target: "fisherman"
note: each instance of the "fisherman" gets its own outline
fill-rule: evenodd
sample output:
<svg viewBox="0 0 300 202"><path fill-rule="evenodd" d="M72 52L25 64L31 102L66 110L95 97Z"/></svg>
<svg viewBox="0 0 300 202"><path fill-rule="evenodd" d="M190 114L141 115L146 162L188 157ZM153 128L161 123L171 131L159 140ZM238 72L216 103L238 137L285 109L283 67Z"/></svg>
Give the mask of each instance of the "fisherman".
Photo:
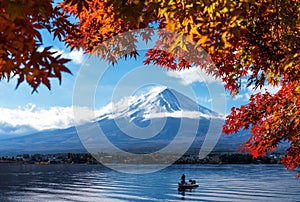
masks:
<svg viewBox="0 0 300 202"><path fill-rule="evenodd" d="M186 175L182 174L181 179L181 184L185 184L186 183L185 180L185 176Z"/></svg>

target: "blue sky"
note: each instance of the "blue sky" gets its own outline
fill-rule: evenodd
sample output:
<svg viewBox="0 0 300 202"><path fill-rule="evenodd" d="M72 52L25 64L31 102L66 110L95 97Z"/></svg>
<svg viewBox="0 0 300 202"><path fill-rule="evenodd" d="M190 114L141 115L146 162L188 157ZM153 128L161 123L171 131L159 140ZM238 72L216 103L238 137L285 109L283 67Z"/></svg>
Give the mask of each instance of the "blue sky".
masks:
<svg viewBox="0 0 300 202"><path fill-rule="evenodd" d="M0 82L0 114L0 138L9 135L14 135L27 134L36 131L58 128L65 128L73 125L73 119L72 102L74 85L79 73L83 68L87 68L87 78L82 85L88 90L92 85L96 85L95 104L95 109L100 109L113 100L116 101L122 97L132 95L132 91L128 90L135 87L135 91L142 91L153 85L164 85L179 91L184 94L194 99L200 104L211 109L212 96L208 93L214 92L216 88L220 87L221 83L205 73L197 74L196 67L183 71L171 71L160 67L143 65L144 56L145 51L142 51L137 59L120 60L118 64L114 66L108 66L101 62L96 58L90 58L81 51L70 51L65 48L64 44L52 39L47 33L43 33L44 46L52 45L53 49L57 51L65 57L73 60L67 64L73 75L67 74L63 75L62 83L60 86L58 80L53 79L51 83L52 88L50 91L44 86L39 87L38 92L31 94L32 89L25 83L21 84L15 91L16 79L11 79L9 83L4 80ZM251 93L254 93L249 89L243 89L240 94L233 98L227 93L222 95L215 95L215 102L217 102L216 98L226 97L226 107L222 108L224 114L228 114L233 106L237 107L246 103ZM97 83L90 78L94 76L97 71L103 69L105 70ZM119 92L115 99L111 98L116 87ZM269 88L272 92L277 90ZM83 94L83 100L85 95Z"/></svg>

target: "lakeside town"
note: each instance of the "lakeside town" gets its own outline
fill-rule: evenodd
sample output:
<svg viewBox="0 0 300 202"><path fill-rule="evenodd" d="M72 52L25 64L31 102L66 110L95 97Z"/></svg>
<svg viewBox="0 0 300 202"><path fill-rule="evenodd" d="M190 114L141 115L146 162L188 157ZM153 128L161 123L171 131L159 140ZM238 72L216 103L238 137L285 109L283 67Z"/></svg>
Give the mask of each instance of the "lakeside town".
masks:
<svg viewBox="0 0 300 202"><path fill-rule="evenodd" d="M67 153L45 154L22 154L14 156L4 156L0 157L0 163L30 164L41 164L45 165L52 164L102 164L98 162L129 164L139 164L142 162L143 164L160 163L169 163L173 159L177 159L174 164L281 164L282 154L270 154L263 157L254 158L249 154L223 152L221 153L212 153L201 160L198 155L194 154L187 154L178 159L176 155L168 155L150 154L146 156L144 155L138 155L134 157L129 156L125 156L122 154L109 154L103 153L95 155L88 153Z"/></svg>

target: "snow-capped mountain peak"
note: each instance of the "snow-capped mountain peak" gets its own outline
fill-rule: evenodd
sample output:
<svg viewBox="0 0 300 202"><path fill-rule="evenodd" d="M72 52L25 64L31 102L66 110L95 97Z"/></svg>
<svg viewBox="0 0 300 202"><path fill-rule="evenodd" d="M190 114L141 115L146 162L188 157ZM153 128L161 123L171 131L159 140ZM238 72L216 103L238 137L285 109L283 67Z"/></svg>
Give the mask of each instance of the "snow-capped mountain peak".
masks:
<svg viewBox="0 0 300 202"><path fill-rule="evenodd" d="M164 86L158 86L153 88L147 92L138 96L131 96L125 97L119 101L115 103L110 103L106 108L106 113L99 116L99 119L109 118L110 119L125 117L133 120L137 118L142 119L158 118L167 117L178 117L195 118L200 116L206 118L210 118L215 117L220 115L198 104L194 101L186 96L180 93L175 90L168 88Z"/></svg>

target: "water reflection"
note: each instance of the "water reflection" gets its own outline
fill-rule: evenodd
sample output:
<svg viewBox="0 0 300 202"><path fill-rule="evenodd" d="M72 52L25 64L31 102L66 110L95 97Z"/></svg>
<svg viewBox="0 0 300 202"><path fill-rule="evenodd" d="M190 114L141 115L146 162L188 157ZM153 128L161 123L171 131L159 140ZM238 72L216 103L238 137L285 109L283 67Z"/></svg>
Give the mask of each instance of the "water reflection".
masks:
<svg viewBox="0 0 300 202"><path fill-rule="evenodd" d="M119 173L98 165L20 165L16 166L0 164L0 201L70 201L152 201L179 201L183 200L196 201L298 201L300 197L300 193L299 180L295 179L295 172L285 170L282 166L278 165L176 165L155 173L143 175L132 175ZM197 189L178 191L178 180L183 172L197 181L199 185Z"/></svg>
<svg viewBox="0 0 300 202"><path fill-rule="evenodd" d="M178 192L179 196L180 194L181 200L185 200L186 198L185 197L187 192L187 197L188 199L190 195L191 197L193 193L191 192L196 192L196 190L194 189L186 189L182 190L178 190Z"/></svg>
<svg viewBox="0 0 300 202"><path fill-rule="evenodd" d="M181 196L181 200L185 200L185 191L178 191L178 192Z"/></svg>

